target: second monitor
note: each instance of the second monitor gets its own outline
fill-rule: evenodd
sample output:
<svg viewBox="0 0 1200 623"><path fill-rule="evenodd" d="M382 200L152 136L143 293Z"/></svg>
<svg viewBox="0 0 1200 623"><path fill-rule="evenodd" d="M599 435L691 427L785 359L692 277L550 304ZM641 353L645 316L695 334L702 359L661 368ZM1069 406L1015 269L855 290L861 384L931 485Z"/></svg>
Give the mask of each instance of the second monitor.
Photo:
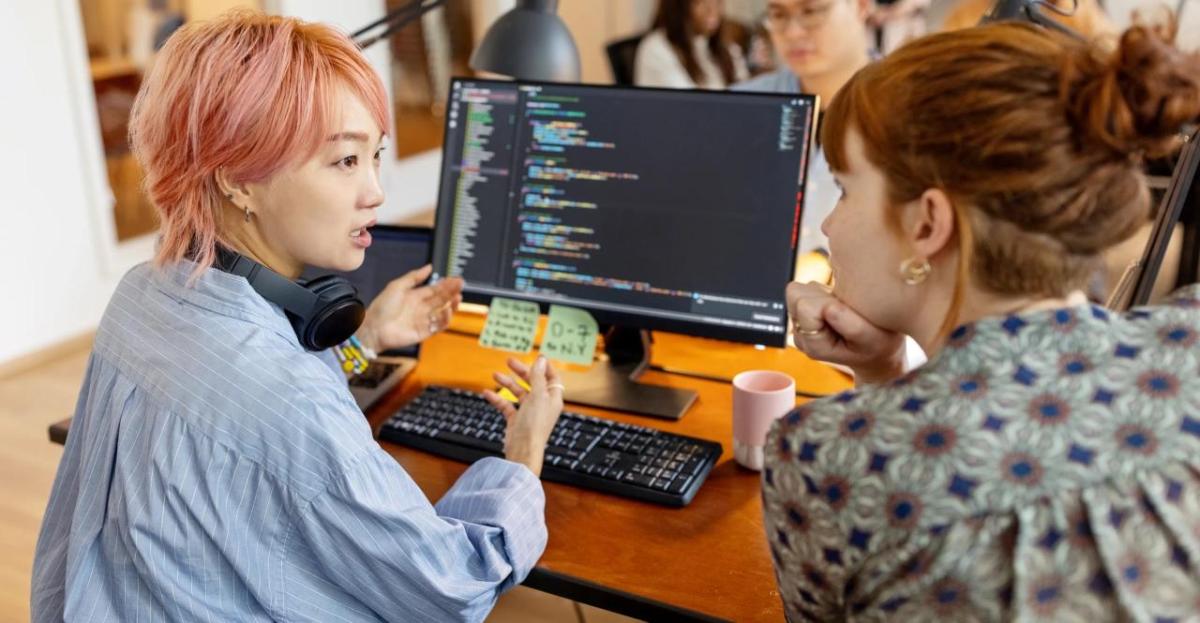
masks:
<svg viewBox="0 0 1200 623"><path fill-rule="evenodd" d="M793 277L808 156L813 138L817 102L813 96L692 91L458 79L451 82L434 245L434 276L463 276L467 301L486 302L496 296L582 307L600 322L642 330L657 329L728 340L782 346L788 333L784 286ZM675 391L625 383L649 355L641 352L627 368L601 370L590 382L576 377L568 386L568 400L641 412L680 409Z"/></svg>

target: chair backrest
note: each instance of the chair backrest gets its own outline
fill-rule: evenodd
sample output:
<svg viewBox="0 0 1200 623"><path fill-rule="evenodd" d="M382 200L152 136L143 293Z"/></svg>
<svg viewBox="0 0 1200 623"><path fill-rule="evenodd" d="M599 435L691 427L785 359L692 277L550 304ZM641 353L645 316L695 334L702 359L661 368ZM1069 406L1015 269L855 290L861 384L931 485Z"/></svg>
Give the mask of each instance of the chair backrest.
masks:
<svg viewBox="0 0 1200 623"><path fill-rule="evenodd" d="M615 41L606 46L606 51L612 70L615 84L622 86L632 86L634 82L634 71L638 46L645 35L645 33Z"/></svg>

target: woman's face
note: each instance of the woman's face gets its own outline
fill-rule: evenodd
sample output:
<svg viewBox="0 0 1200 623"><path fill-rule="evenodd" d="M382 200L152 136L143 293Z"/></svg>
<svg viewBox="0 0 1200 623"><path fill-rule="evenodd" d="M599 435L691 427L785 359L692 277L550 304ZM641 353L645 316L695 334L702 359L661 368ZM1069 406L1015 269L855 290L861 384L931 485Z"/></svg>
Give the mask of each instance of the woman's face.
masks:
<svg viewBox="0 0 1200 623"><path fill-rule="evenodd" d="M305 266L344 271L358 269L372 240L367 228L375 224L375 212L385 199L380 182L380 155L383 132L357 96L347 88L340 88L335 97L334 126L312 158L288 167L264 182L245 184L252 200L255 223L264 242L281 265L275 268L296 273Z"/></svg>
<svg viewBox="0 0 1200 623"><path fill-rule="evenodd" d="M846 133L845 142L848 170L833 174L843 193L835 208L822 224L822 231L828 236L835 296L879 327L892 330L901 330L918 310L912 289L904 284L899 269L900 263L910 255L901 237L889 222L897 216L888 212L895 209L887 200L885 179L881 171L867 160L860 135L852 126Z"/></svg>
<svg viewBox="0 0 1200 623"><path fill-rule="evenodd" d="M690 14L693 30L698 34L707 37L715 33L720 25L722 17L722 0L692 0Z"/></svg>

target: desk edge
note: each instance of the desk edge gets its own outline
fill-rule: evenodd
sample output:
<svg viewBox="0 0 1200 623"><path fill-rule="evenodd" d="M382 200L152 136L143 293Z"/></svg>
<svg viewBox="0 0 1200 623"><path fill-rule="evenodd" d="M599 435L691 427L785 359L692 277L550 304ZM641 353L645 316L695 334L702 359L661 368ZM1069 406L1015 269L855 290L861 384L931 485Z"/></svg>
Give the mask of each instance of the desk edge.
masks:
<svg viewBox="0 0 1200 623"><path fill-rule="evenodd" d="M535 567L523 583L526 587L563 597L609 611L647 621L669 620L676 621L690 621L708 623L723 623L727 620L600 585L589 581L539 567Z"/></svg>

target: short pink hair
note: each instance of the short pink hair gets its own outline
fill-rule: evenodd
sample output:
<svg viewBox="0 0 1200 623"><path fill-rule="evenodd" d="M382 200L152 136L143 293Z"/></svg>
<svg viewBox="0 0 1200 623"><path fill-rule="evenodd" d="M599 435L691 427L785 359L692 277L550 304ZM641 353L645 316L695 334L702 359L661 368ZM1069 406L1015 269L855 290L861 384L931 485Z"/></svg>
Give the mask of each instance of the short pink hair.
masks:
<svg viewBox="0 0 1200 623"><path fill-rule="evenodd" d="M187 258L199 264L195 276L214 261L222 199L215 177L219 169L235 183L264 181L290 164L310 158L335 128L333 95L342 85L354 91L385 133L389 128L385 86L354 43L345 35L325 25L237 9L211 21L187 24L171 36L159 53L134 102L130 127L131 148L145 172L145 190L161 218L161 238L155 261L158 267Z"/></svg>

